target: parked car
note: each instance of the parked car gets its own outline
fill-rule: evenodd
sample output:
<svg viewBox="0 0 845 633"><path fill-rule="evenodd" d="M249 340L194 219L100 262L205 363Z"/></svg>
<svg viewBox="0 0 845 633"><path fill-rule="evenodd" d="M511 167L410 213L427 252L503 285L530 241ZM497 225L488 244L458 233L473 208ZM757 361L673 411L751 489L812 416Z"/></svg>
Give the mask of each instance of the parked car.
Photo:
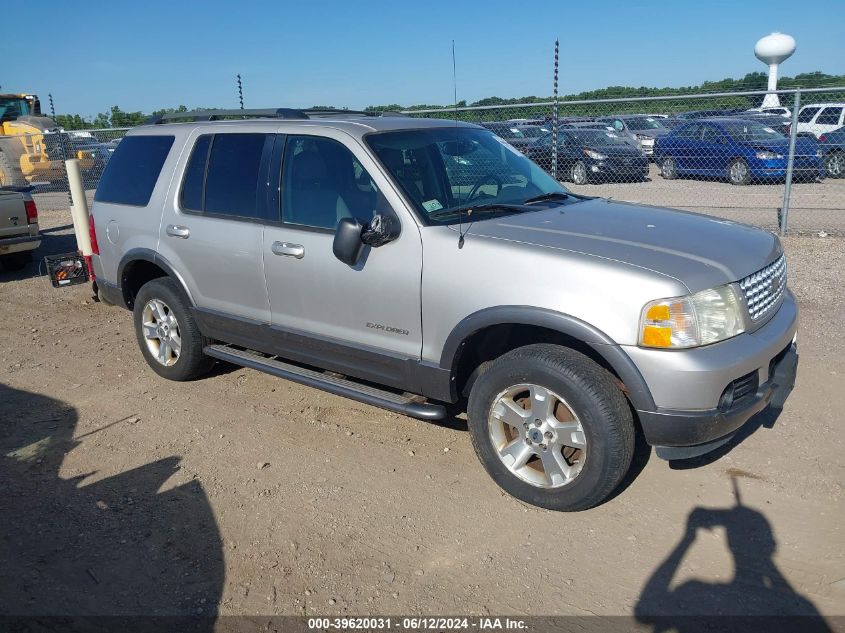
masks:
<svg viewBox="0 0 845 633"><path fill-rule="evenodd" d="M755 113L760 114L767 114L776 115L785 118L791 118L792 112L788 107L758 107L756 108L749 108L743 112L753 114Z"/></svg>
<svg viewBox="0 0 845 633"><path fill-rule="evenodd" d="M9 271L20 270L32 259L32 252L40 246L41 240L39 233L38 212L37 207L30 194L32 187L0 187L0 266Z"/></svg>
<svg viewBox="0 0 845 633"><path fill-rule="evenodd" d="M801 107L797 120L797 135L811 135L817 138L822 134L833 131L845 124L845 103L828 103L824 104L808 104Z"/></svg>
<svg viewBox="0 0 845 633"><path fill-rule="evenodd" d="M488 473L507 492L528 503L556 510L583 510L608 498L630 468L638 429L665 459L690 458L718 448L766 405L782 407L796 377L797 306L787 284L784 250L774 233L695 214L575 195L498 137L479 126L442 119L315 114L291 110L249 112L230 111L256 120L209 121L151 124L130 129L106 167L93 203L93 266L102 299L131 308L139 351L152 371L169 380L192 380L211 370L216 358L426 420L446 417L445 403L465 403L471 443ZM443 155L480 161L472 187L452 184ZM297 477L293 463L285 476Z"/></svg>
<svg viewBox="0 0 845 633"><path fill-rule="evenodd" d="M845 126L838 129L821 135L818 140L818 144L822 154L827 176L834 178L840 178L845 177Z"/></svg>
<svg viewBox="0 0 845 633"><path fill-rule="evenodd" d="M713 117L713 119L739 119L756 122L777 132L788 137L790 128L790 121L779 116L770 114L754 113L742 113L725 117Z"/></svg>
<svg viewBox="0 0 845 633"><path fill-rule="evenodd" d="M693 119L728 116L740 113L743 109L735 108L730 109L716 109L694 110L678 113L672 116L676 118L688 120Z"/></svg>
<svg viewBox="0 0 845 633"><path fill-rule="evenodd" d="M480 124L507 142L512 146L518 150L523 151L535 142L536 138L527 136L522 129L526 126L519 126L511 123L503 122L488 122Z"/></svg>
<svg viewBox="0 0 845 633"><path fill-rule="evenodd" d="M658 138L655 148L655 158L661 169L661 175L668 180L685 175L693 175L725 178L733 185L745 185L752 182L784 178L786 172L789 139L770 128L755 122L742 119L721 118L696 121L679 128L668 135ZM796 155L794 163L795 178L812 179L823 177L824 171L818 146L814 139L800 138L796 140Z"/></svg>
<svg viewBox="0 0 845 633"><path fill-rule="evenodd" d="M664 125L663 120L646 115L621 115L596 118L598 123L606 123L620 135L630 137L646 156L653 156L654 143L656 138L670 132L671 128Z"/></svg>
<svg viewBox="0 0 845 633"><path fill-rule="evenodd" d="M648 173L648 159L641 151L611 129L595 128L571 128L558 131L558 173L564 178L578 185L602 181L640 182L646 178ZM552 134L543 137L526 150L526 155L548 172L552 170Z"/></svg>

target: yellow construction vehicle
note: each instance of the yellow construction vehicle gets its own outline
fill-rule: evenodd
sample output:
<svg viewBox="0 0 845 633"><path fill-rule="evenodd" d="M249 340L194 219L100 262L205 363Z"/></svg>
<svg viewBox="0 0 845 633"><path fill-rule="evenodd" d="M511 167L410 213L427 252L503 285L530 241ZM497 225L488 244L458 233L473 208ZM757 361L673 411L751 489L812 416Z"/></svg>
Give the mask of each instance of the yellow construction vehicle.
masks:
<svg viewBox="0 0 845 633"><path fill-rule="evenodd" d="M62 181L65 177L63 158L78 158L83 172L91 170L95 162L92 153L74 148L75 142L62 132L53 119L42 115L38 96L31 94L0 94L0 186L23 186L34 183Z"/></svg>

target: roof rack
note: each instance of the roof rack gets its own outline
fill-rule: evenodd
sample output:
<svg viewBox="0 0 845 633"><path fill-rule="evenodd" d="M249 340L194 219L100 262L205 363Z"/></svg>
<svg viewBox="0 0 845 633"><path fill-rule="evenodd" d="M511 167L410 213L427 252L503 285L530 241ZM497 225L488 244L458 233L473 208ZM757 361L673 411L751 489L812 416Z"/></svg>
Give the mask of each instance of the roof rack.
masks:
<svg viewBox="0 0 845 633"><path fill-rule="evenodd" d="M252 118L266 118L296 120L304 120L325 117L370 117L393 116L407 116L397 112L365 111L325 108L303 109L279 108L271 109L198 110L185 112L176 112L150 117L144 124L149 125L154 125L189 119L196 121L218 121L225 118L243 119Z"/></svg>

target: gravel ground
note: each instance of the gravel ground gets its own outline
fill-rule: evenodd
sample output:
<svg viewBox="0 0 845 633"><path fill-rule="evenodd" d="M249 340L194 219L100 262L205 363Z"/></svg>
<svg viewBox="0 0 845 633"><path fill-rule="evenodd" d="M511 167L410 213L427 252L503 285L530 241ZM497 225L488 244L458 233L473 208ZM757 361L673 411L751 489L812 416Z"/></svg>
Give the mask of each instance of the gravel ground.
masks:
<svg viewBox="0 0 845 633"><path fill-rule="evenodd" d="M146 367L137 348L129 313L93 302L86 285L54 290L34 265L19 274L0 273L0 573L0 614L192 614L213 615L486 614L604 615L705 614L732 612L845 614L845 556L842 410L845 406L845 340L840 331L845 318L845 241L837 238L791 237L784 240L790 263L790 283L802 307L798 385L780 416L758 415L739 439L715 454L686 465L665 463L643 448L621 493L599 507L579 514L558 514L523 505L499 491L476 461L462 420L426 424L245 369L222 366L205 379L183 384L165 382ZM39 198L45 238L38 256L74 249L68 211Z"/></svg>

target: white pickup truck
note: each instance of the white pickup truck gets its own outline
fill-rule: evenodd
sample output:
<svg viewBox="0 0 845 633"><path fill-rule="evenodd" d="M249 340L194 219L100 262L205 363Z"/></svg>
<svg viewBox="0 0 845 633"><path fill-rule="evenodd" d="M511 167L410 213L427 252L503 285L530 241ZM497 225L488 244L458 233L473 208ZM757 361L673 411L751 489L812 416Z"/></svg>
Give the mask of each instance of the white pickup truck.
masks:
<svg viewBox="0 0 845 633"><path fill-rule="evenodd" d="M10 271L22 269L31 259L33 251L39 247L41 240L39 235L38 214L36 205L29 192L29 188L0 187L0 265Z"/></svg>

